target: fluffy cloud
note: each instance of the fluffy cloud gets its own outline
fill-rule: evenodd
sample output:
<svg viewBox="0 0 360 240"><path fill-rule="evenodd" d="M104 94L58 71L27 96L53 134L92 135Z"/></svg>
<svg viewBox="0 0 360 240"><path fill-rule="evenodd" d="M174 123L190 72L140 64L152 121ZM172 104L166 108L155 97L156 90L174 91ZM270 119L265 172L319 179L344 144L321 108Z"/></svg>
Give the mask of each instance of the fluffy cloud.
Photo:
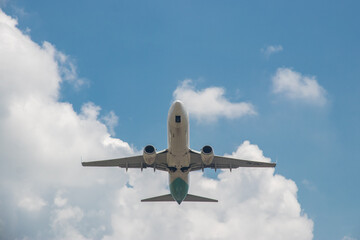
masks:
<svg viewBox="0 0 360 240"><path fill-rule="evenodd" d="M83 79L78 77L75 64L74 64L72 59L68 56L63 53L58 51L50 44L46 42L43 44L47 47L46 48L50 50L52 55L55 59L57 62L60 75L62 79L63 80L67 81L73 84L76 89L78 89L87 82Z"/></svg>
<svg viewBox="0 0 360 240"><path fill-rule="evenodd" d="M41 225L43 214L49 215L53 208L62 204L56 193L59 189L66 189L72 193L74 188L81 187L87 190L82 193L89 197L96 199L94 188L101 188L105 183L109 186L126 183L127 176L100 170L90 169L86 171L80 165L81 155L85 158L96 157L116 157L134 154L134 150L126 142L111 137L106 126L100 120L100 108L92 103L85 103L80 113L76 113L70 103L59 101L60 83L77 76L69 73L75 70L67 63L68 59L65 55L59 52L49 43L45 42L40 46L32 41L29 36L25 35L16 26L18 22L0 11L0 147L0 220L1 224L0 239L7 239L19 238L28 234L32 238L41 232L35 232L38 227L33 225L34 232L25 232L29 227L24 228L36 223ZM36 212L32 217L39 216L38 220L26 217L29 212ZM56 197L55 206L51 204ZM42 236L46 239L51 236ZM66 67L71 67L67 72ZM82 197L75 194L73 196Z"/></svg>
<svg viewBox="0 0 360 240"><path fill-rule="evenodd" d="M236 103L231 103L224 97L225 91L223 88L217 87L211 87L201 90L196 90L190 79L186 79L176 89L173 94L174 98L182 101L185 105L190 114L199 120L211 121L215 121L220 117L224 117L232 119L242 117L246 115L252 115L256 114L254 107L251 103L242 102Z"/></svg>
<svg viewBox="0 0 360 240"><path fill-rule="evenodd" d="M270 57L271 55L275 53L280 52L284 49L283 48L281 45L269 45L271 46L267 46L265 49L261 49L261 51L266 57Z"/></svg>
<svg viewBox="0 0 360 240"><path fill-rule="evenodd" d="M278 68L276 74L272 77L273 91L274 93L283 95L288 98L294 100L299 100L308 102L313 104L323 106L326 102L326 92L324 88L318 84L317 79L313 76L304 76L300 73L294 71L288 68Z"/></svg>
<svg viewBox="0 0 360 240"><path fill-rule="evenodd" d="M106 115L102 118L104 122L109 129L110 132L113 137L115 134L114 128L117 126L118 122L118 118L114 112L112 111L110 111L109 114Z"/></svg>
<svg viewBox="0 0 360 240"><path fill-rule="evenodd" d="M16 21L0 11L0 213L0 239L166 239L170 236L174 239L186 238L193 239L312 239L313 222L302 212L297 199L297 188L294 182L274 173L273 169L241 169L220 173L217 180L203 177L202 172L194 172L191 176L191 193L220 199L218 204L183 203L180 207L176 203L140 204L140 199L168 192L167 173L161 172L130 170L128 174L118 169L82 168L80 164L80 156L97 158L102 157L119 157L137 153L125 142L116 138L112 138L106 125L102 123L101 109L93 103L85 103L80 113L75 112L70 103L59 101L60 83L65 80L64 69L70 66L59 59L60 53L50 43L36 44L16 27ZM257 146L245 141L232 156L268 161ZM215 99L219 103L242 109L224 99L222 91ZM108 126L114 126L114 117L109 116ZM255 111L250 107L246 114ZM197 93L201 97L203 92Z"/></svg>

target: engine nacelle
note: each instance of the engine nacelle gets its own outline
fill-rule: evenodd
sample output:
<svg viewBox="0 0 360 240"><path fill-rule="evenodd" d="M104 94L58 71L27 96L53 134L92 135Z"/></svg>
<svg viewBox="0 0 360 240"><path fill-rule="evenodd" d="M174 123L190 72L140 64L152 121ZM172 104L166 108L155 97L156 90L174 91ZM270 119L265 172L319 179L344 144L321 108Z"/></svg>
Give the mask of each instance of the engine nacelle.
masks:
<svg viewBox="0 0 360 240"><path fill-rule="evenodd" d="M149 145L148 145L144 148L143 153L143 157L146 164L151 165L155 162L156 156L156 151L154 147L155 146Z"/></svg>
<svg viewBox="0 0 360 240"><path fill-rule="evenodd" d="M212 163L214 156L213 150L211 146L206 145L206 146L203 147L201 151L201 156L202 162L206 165L210 165Z"/></svg>

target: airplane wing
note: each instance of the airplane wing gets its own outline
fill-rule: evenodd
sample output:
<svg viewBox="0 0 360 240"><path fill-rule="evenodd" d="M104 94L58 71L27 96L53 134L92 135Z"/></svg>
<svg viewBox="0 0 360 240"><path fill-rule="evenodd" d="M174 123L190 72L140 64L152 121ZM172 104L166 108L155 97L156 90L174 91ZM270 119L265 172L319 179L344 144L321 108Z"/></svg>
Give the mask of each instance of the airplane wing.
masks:
<svg viewBox="0 0 360 240"><path fill-rule="evenodd" d="M259 162L255 161L245 160L219 156L214 156L214 158L211 164L209 165L205 165L202 161L201 157L201 153L197 152L193 150L190 150L190 165L191 171L194 171L206 168L219 169L230 169L230 171L233 169L240 167L275 167L276 163Z"/></svg>
<svg viewBox="0 0 360 240"><path fill-rule="evenodd" d="M167 162L167 150L162 150L164 151L161 151L156 154L156 158L154 164L150 165L146 164L144 160L143 155L134 156L122 158L94 161L86 162L82 162L82 166L86 166L107 167L119 167L124 168L127 170L129 168L140 168L141 170L145 168L153 168L158 170L167 171L168 171Z"/></svg>

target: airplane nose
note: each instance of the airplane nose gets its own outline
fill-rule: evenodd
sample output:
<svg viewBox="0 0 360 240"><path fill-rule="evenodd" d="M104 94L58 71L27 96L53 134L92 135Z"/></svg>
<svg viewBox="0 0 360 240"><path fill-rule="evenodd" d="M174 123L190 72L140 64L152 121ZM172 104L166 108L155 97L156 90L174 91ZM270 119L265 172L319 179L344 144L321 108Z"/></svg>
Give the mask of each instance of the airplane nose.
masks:
<svg viewBox="0 0 360 240"><path fill-rule="evenodd" d="M174 108L181 109L183 108L183 104L180 100L176 100L175 102L174 100L173 106L174 104Z"/></svg>
<svg viewBox="0 0 360 240"><path fill-rule="evenodd" d="M175 113L183 113L187 112L185 110L184 104L179 100L177 100L173 102L172 108Z"/></svg>
<svg viewBox="0 0 360 240"><path fill-rule="evenodd" d="M170 127L170 125L173 127L178 128L184 126L188 126L188 115L186 110L185 107L181 101L177 100L173 102L169 110L168 117L168 123Z"/></svg>

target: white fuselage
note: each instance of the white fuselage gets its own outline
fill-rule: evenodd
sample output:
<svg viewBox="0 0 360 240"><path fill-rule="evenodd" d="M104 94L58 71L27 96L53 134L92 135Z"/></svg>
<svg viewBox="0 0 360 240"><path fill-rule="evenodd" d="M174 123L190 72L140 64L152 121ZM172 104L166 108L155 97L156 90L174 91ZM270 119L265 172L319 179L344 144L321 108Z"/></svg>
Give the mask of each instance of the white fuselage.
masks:
<svg viewBox="0 0 360 240"><path fill-rule="evenodd" d="M171 192L174 198L181 198L182 195L186 196L188 190L190 157L189 148L189 123L188 114L185 109L183 105L180 101L175 101L172 105L169 110L168 117L168 148L167 163L169 167L169 183ZM184 183L181 181L182 179ZM186 184L186 186L182 185ZM174 195L178 195L177 197Z"/></svg>
<svg viewBox="0 0 360 240"><path fill-rule="evenodd" d="M168 166L176 167L179 168L184 167L188 167L190 163L189 150L189 125L188 114L180 101L175 101L170 108L168 115Z"/></svg>

